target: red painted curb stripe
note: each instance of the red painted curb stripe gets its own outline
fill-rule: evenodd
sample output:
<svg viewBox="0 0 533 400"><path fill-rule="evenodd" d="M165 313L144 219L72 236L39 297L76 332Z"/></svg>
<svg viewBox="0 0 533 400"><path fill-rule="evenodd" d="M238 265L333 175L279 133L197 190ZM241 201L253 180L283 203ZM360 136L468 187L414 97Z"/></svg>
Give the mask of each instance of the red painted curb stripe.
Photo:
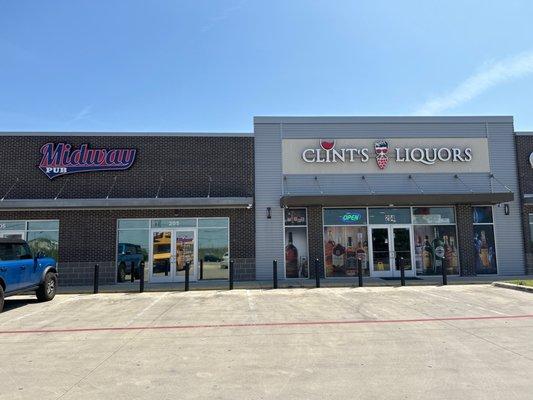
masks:
<svg viewBox="0 0 533 400"><path fill-rule="evenodd" d="M45 329L17 330L0 330L0 334L20 334L43 333L64 333L110 331L158 330L200 329L213 328L233 328L266 327L281 327L302 326L325 325L371 324L394 323L438 322L443 321L485 320L512 319L522 319L533 318L533 314L527 314L525 315L491 316L461 317L452 317L432 318L410 319L380 320L352 320L320 321L284 322L258 323L241 323L219 324L189 325L157 326L106 327L94 328L67 328Z"/></svg>

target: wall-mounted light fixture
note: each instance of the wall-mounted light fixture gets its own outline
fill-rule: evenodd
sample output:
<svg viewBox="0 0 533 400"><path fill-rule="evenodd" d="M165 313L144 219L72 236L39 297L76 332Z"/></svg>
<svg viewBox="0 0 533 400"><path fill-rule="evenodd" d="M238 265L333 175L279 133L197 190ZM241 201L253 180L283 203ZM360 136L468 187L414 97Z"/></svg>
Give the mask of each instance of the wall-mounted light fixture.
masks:
<svg viewBox="0 0 533 400"><path fill-rule="evenodd" d="M510 213L510 211L509 204L504 204L504 213L505 215L509 215Z"/></svg>
<svg viewBox="0 0 533 400"><path fill-rule="evenodd" d="M272 215L271 217L271 207L267 207L267 219L271 219Z"/></svg>

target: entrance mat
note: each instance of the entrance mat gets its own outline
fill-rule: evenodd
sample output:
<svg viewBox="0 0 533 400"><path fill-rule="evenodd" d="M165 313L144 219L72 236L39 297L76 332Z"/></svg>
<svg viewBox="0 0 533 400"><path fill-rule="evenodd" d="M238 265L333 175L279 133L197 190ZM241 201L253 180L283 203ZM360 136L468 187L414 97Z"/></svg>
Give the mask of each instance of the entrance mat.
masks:
<svg viewBox="0 0 533 400"><path fill-rule="evenodd" d="M399 281L402 279L399 277L381 277L380 279L384 280L395 281ZM415 277L405 277L405 280L422 280L421 278Z"/></svg>

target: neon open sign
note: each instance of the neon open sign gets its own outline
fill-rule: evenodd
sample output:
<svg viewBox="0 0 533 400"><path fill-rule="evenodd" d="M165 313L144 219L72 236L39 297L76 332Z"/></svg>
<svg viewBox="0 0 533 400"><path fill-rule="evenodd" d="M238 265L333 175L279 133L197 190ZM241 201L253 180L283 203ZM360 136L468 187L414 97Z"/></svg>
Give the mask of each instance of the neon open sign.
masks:
<svg viewBox="0 0 533 400"><path fill-rule="evenodd" d="M342 221L346 223L353 222L358 222L361 218L362 217L361 214L357 213L344 213L346 214L342 215Z"/></svg>

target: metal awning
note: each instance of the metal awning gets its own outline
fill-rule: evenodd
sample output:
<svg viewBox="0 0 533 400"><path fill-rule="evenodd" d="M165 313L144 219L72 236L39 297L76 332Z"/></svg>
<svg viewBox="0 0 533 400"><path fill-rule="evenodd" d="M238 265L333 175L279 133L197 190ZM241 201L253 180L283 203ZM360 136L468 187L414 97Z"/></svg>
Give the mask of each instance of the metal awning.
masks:
<svg viewBox="0 0 533 400"><path fill-rule="evenodd" d="M397 206L423 205L427 206L434 205L478 204L498 204L512 201L515 198L513 192L501 192L499 193L462 193L452 194L448 193L442 194L375 194L353 195L286 195L280 198L280 203L282 207L312 206Z"/></svg>
<svg viewBox="0 0 533 400"><path fill-rule="evenodd" d="M65 199L63 198L51 199L5 199L0 201L0 210L37 210L60 209L146 209L169 208L251 208L253 204L253 197L205 197L201 198L106 198Z"/></svg>

